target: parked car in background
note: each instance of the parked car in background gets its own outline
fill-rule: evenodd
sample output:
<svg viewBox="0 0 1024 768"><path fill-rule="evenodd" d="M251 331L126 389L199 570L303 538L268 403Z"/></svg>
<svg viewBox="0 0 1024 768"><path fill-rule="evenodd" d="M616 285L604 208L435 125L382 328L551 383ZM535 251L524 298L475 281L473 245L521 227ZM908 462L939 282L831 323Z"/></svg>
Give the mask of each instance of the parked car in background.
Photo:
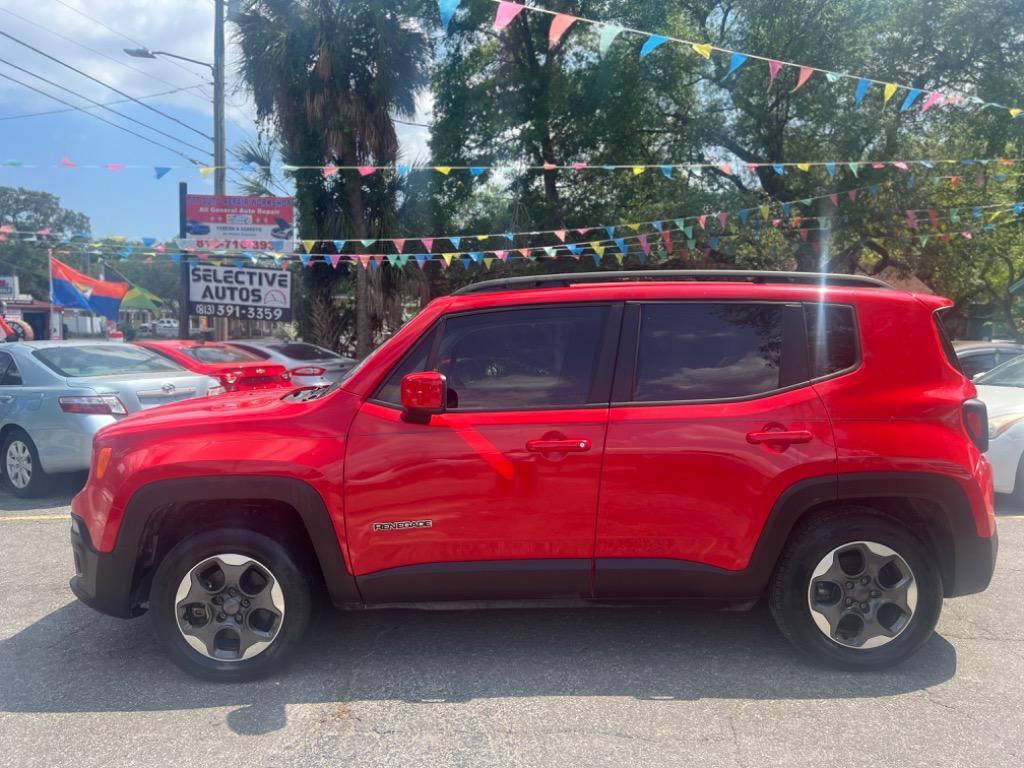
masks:
<svg viewBox="0 0 1024 768"><path fill-rule="evenodd" d="M964 374L969 378L990 370L1007 361L1024 354L1024 345L1006 341L965 341L953 341L954 348Z"/></svg>
<svg viewBox="0 0 1024 768"><path fill-rule="evenodd" d="M179 325L178 321L172 318L160 318L155 324L152 329L158 336L172 337L177 336L179 329Z"/></svg>
<svg viewBox="0 0 1024 768"><path fill-rule="evenodd" d="M225 343L184 340L146 340L133 343L163 356L192 371L217 377L228 391L240 391L293 386L285 366L266 362L261 358L244 350Z"/></svg>
<svg viewBox="0 0 1024 768"><path fill-rule="evenodd" d="M299 341L283 341L271 339L261 340L232 340L231 344L272 363L284 365L291 375L292 382L297 386L317 386L328 385L341 379L357 363L354 359L345 357L323 347Z"/></svg>
<svg viewBox="0 0 1024 768"><path fill-rule="evenodd" d="M101 428L133 412L165 404L225 392L218 380L191 372L165 358L144 349L118 343L70 342L15 342L0 347L0 452L3 473L14 494L27 497L45 492L50 475L89 469L93 435Z"/></svg>
<svg viewBox="0 0 1024 768"><path fill-rule="evenodd" d="M994 491L998 493L1011 494L1024 503L1024 398L1024 357L1019 356L978 376L974 379L979 399L986 404L988 412L989 448L986 455L993 468Z"/></svg>

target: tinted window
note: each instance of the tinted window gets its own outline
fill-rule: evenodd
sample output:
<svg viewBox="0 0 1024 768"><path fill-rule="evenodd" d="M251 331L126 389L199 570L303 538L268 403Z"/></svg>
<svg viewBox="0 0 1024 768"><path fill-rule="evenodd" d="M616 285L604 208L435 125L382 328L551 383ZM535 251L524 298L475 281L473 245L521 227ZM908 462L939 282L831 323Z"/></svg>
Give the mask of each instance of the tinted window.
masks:
<svg viewBox="0 0 1024 768"><path fill-rule="evenodd" d="M119 344L113 345L64 346L40 349L32 352L38 359L61 376L83 377L137 373L164 372L179 372L184 370L174 362L143 348L130 345Z"/></svg>
<svg viewBox="0 0 1024 768"><path fill-rule="evenodd" d="M244 350L224 345L205 345L192 347L180 347L179 351L205 364L242 363L258 362L260 358Z"/></svg>
<svg viewBox="0 0 1024 768"><path fill-rule="evenodd" d="M0 377L0 385L7 386L23 385L23 380L15 360L11 359L6 371ZM4 363L0 360L0 370L4 369Z"/></svg>
<svg viewBox="0 0 1024 768"><path fill-rule="evenodd" d="M727 303L646 304L642 314L634 400L642 402L702 400L715 400L749 396L779 388L784 307L779 305Z"/></svg>
<svg viewBox="0 0 1024 768"><path fill-rule="evenodd" d="M337 358L341 358L342 356L325 348L305 343L294 342L283 344L271 346L271 349L290 358L298 360L311 360Z"/></svg>
<svg viewBox="0 0 1024 768"><path fill-rule="evenodd" d="M0 385L4 385L8 367L14 367L13 358L8 354L0 351ZM20 382L20 373L19 375L19 384Z"/></svg>
<svg viewBox="0 0 1024 768"><path fill-rule="evenodd" d="M804 309L809 351L810 370L813 378L823 377L852 367L857 363L858 353L856 324L853 309L847 306L819 304L806 304Z"/></svg>
<svg viewBox="0 0 1024 768"><path fill-rule="evenodd" d="M996 365L995 351L965 355L959 358L960 368L966 377L971 378L976 375L993 369Z"/></svg>
<svg viewBox="0 0 1024 768"><path fill-rule="evenodd" d="M396 405L401 405L401 382L405 375L426 370L436 331L432 330L423 336L395 369L378 392L376 399Z"/></svg>
<svg viewBox="0 0 1024 768"><path fill-rule="evenodd" d="M992 386L1000 386L1024 388L1024 355L1003 364L981 375L976 379L974 383Z"/></svg>
<svg viewBox="0 0 1024 768"><path fill-rule="evenodd" d="M551 307L493 312L451 317L446 324L434 368L448 376L450 408L502 410L587 404L589 399L608 310L605 306Z"/></svg>

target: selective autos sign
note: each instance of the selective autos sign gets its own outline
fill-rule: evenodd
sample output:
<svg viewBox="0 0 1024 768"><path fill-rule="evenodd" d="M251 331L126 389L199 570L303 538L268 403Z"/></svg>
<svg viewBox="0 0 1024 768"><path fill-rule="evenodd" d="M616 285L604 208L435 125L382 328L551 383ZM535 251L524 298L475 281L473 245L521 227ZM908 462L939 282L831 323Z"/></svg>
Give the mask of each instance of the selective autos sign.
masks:
<svg viewBox="0 0 1024 768"><path fill-rule="evenodd" d="M191 314L210 317L227 317L279 321L288 321L292 319L291 298L291 273L280 269L259 269L211 266L200 264L194 264L189 267L189 302Z"/></svg>
<svg viewBox="0 0 1024 768"><path fill-rule="evenodd" d="M233 196L187 195L184 245L191 248L215 250L222 249L265 251L288 253L294 251L294 207L292 198Z"/></svg>

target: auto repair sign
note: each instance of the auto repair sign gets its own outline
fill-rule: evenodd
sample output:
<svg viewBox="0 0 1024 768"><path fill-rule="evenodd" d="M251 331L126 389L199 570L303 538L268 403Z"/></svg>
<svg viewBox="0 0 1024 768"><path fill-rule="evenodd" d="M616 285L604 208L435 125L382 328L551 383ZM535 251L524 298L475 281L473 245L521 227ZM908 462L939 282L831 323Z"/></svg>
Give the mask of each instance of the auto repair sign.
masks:
<svg viewBox="0 0 1024 768"><path fill-rule="evenodd" d="M278 269L259 269L210 266L196 263L189 266L189 308L192 315L278 321L288 321L292 319L291 297L291 272Z"/></svg>
<svg viewBox="0 0 1024 768"><path fill-rule="evenodd" d="M197 249L222 249L272 251L290 254L294 249L294 206L292 198L239 196L186 195L185 236L181 245Z"/></svg>

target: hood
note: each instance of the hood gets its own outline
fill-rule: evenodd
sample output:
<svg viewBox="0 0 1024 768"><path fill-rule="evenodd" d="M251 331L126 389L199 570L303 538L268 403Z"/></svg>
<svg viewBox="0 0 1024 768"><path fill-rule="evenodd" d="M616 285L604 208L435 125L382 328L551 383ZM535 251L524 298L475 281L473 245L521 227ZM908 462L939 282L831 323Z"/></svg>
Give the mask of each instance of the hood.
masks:
<svg viewBox="0 0 1024 768"><path fill-rule="evenodd" d="M1024 411L1024 388L978 384L976 386L978 399L985 403L989 417L996 416L1015 411Z"/></svg>

